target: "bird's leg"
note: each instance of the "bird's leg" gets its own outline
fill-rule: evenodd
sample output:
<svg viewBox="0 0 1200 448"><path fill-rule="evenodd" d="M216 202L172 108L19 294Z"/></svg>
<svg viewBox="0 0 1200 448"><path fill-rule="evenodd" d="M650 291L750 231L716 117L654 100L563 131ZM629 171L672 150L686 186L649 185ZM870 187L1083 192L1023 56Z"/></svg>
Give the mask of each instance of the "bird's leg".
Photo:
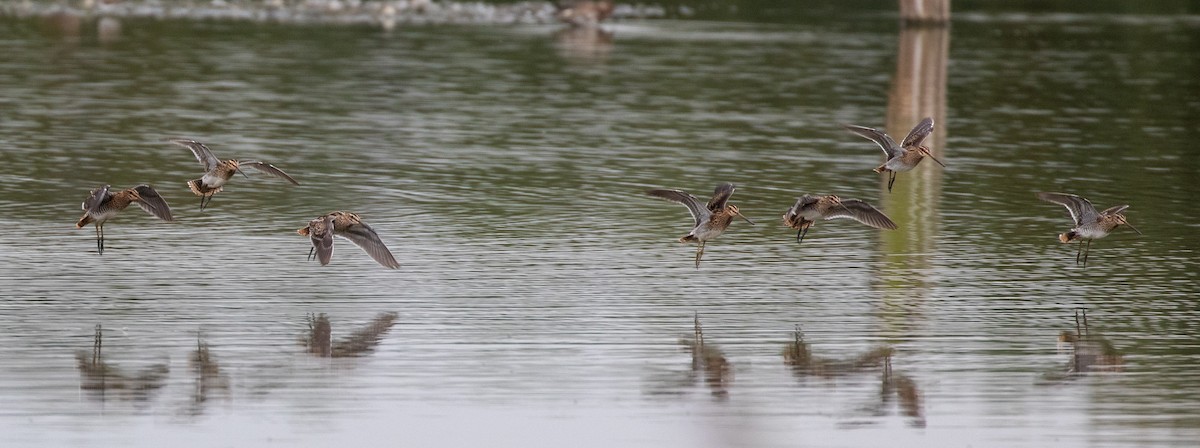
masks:
<svg viewBox="0 0 1200 448"><path fill-rule="evenodd" d="M97 247L98 253L102 255L103 251L103 238L104 240L102 229L102 224L100 225L95 225L96 236L97 240Z"/></svg>
<svg viewBox="0 0 1200 448"><path fill-rule="evenodd" d="M1087 258L1088 260L1088 255L1090 252L1090 245L1091 239L1087 239L1087 245L1084 250L1083 253L1083 264L1086 268Z"/></svg>
<svg viewBox="0 0 1200 448"><path fill-rule="evenodd" d="M802 240L802 234L804 231L804 229L799 229L801 230L798 230L796 239L799 244Z"/></svg>
<svg viewBox="0 0 1200 448"><path fill-rule="evenodd" d="M695 258L695 268L698 269L701 261L702 256L704 252L705 242L701 241L697 250Z"/></svg>
<svg viewBox="0 0 1200 448"><path fill-rule="evenodd" d="M1082 308L1083 326L1084 334L1090 336L1090 331L1087 319L1086 312L1086 308L1084 308L1083 310Z"/></svg>
<svg viewBox="0 0 1200 448"><path fill-rule="evenodd" d="M889 177L888 188L889 194L892 190L893 186L896 176L896 172L895 171L891 171L889 173Z"/></svg>
<svg viewBox="0 0 1200 448"><path fill-rule="evenodd" d="M205 206L205 195L202 194L200 197L200 209L203 210L204 210Z"/></svg>
<svg viewBox="0 0 1200 448"><path fill-rule="evenodd" d="M1085 241L1081 240L1080 240L1077 246L1078 247L1077 251L1076 262L1078 264L1080 264L1083 246Z"/></svg>
<svg viewBox="0 0 1200 448"><path fill-rule="evenodd" d="M315 246L311 246L313 247L310 247L310 251L308 255L307 260L309 261L313 260L315 256L314 254L315 250Z"/></svg>
<svg viewBox="0 0 1200 448"><path fill-rule="evenodd" d="M811 226L804 226L802 231L801 232L803 233L798 234L798 243L802 243L803 238L805 237L810 227Z"/></svg>

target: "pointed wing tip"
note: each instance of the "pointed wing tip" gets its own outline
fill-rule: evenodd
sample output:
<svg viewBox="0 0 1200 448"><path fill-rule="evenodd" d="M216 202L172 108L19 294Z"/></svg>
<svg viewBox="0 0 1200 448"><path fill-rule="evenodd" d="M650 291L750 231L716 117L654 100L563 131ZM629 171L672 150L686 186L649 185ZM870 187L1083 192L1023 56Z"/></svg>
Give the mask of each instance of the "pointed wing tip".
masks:
<svg viewBox="0 0 1200 448"><path fill-rule="evenodd" d="M251 167L258 171L271 176L280 178L296 186L301 185L295 179L281 169L269 163L258 161L244 161L241 165Z"/></svg>
<svg viewBox="0 0 1200 448"><path fill-rule="evenodd" d="M380 242L378 246L369 248L365 246L360 246L372 259L382 266L389 269L397 269L401 266L388 249Z"/></svg>
<svg viewBox="0 0 1200 448"><path fill-rule="evenodd" d="M1034 195L1044 201L1062 204L1065 201L1074 198L1083 199L1076 195L1066 193L1048 192L1039 192Z"/></svg>
<svg viewBox="0 0 1200 448"><path fill-rule="evenodd" d="M689 194L681 190L661 189L651 189L645 190L645 194L654 197L674 202L680 202L679 196Z"/></svg>
<svg viewBox="0 0 1200 448"><path fill-rule="evenodd" d="M191 139L179 137L168 137L163 141L185 147L189 147L196 144L201 144L198 141Z"/></svg>

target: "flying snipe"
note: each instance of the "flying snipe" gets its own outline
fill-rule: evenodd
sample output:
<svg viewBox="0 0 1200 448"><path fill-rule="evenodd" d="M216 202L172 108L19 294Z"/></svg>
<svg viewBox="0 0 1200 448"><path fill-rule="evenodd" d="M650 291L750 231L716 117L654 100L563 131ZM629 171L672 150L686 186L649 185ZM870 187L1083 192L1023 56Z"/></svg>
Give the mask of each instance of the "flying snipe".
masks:
<svg viewBox="0 0 1200 448"><path fill-rule="evenodd" d="M142 209L160 219L169 222L174 221L167 203L151 186L143 184L129 189L114 192L110 192L110 184L92 190L89 196L82 204L82 208L86 213L76 222L76 229L82 228L91 222L95 226L98 253L102 254L104 250L104 223L126 208L132 203L137 203Z"/></svg>
<svg viewBox="0 0 1200 448"><path fill-rule="evenodd" d="M698 243L695 259L695 265L698 269L703 254L706 241L715 238L723 233L730 225L734 216L738 216L753 225L752 221L740 213L738 207L727 202L735 190L734 184L725 183L717 186L712 197L707 204L700 202L697 198L682 190L666 190L660 189L648 190L646 194L681 204L688 208L694 220L694 227L689 233L678 240L682 243Z"/></svg>
<svg viewBox="0 0 1200 448"><path fill-rule="evenodd" d="M928 148L922 145L923 142L933 130L933 119L928 117L920 121L903 140L900 145L896 144L892 138L885 133L876 129L853 125L842 125L847 129L861 136L871 140L881 147L885 154L887 159L883 164L873 170L878 173L889 172L888 191L891 192L897 172L909 171L913 169L927 156L943 167L946 166L934 157Z"/></svg>
<svg viewBox="0 0 1200 448"><path fill-rule="evenodd" d="M897 225L883 213L868 203L857 199L842 200L836 195L815 196L806 194L798 199L796 203L783 215L784 224L797 230L797 242L801 243L808 230L818 219L827 220L843 218L853 219L863 224L879 229L896 229Z"/></svg>
<svg viewBox="0 0 1200 448"><path fill-rule="evenodd" d="M1035 195L1041 200L1062 205L1067 208L1076 226L1067 232L1059 234L1059 240L1063 243L1079 241L1076 260L1077 264L1081 263L1080 258L1082 252L1082 264L1086 265L1090 244L1093 239L1103 238L1120 225L1126 225L1140 235L1140 231L1126 221L1126 217L1121 213L1130 205L1120 205L1111 207L1100 212L1086 199L1076 195L1061 193L1040 192ZM1087 243L1086 249L1084 245L1085 239Z"/></svg>
<svg viewBox="0 0 1200 448"><path fill-rule="evenodd" d="M333 239L335 235L345 238L362 249L379 264L385 267L393 269L401 267L376 232L360 218L358 214L342 211L334 211L311 220L307 226L296 231L301 235L310 237L313 246L309 254L310 261L315 256L322 266L326 265L330 262L333 252Z"/></svg>
<svg viewBox="0 0 1200 448"><path fill-rule="evenodd" d="M200 163L204 165L205 173L201 178L188 181L187 184L192 192L201 198L201 209L202 211L216 193L222 191L223 187L235 173L246 174L239 168L248 166L269 175L281 178L295 185L299 185L297 181L283 171L270 164L259 161L240 161L233 159L223 161L217 158L207 146L197 141L179 138L171 138L170 142L190 149Z"/></svg>

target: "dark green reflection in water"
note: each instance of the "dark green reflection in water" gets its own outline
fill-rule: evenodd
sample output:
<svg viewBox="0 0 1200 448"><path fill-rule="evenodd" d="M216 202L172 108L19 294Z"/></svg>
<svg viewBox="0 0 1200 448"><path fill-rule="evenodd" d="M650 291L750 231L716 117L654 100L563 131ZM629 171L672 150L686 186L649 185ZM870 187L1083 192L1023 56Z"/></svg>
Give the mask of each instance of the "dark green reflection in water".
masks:
<svg viewBox="0 0 1200 448"><path fill-rule="evenodd" d="M856 353L871 338L887 340L897 351L898 368L925 389L929 428L956 411L988 421L1018 400L1035 416L1098 416L1090 428L1167 426L1194 429L1198 278L1196 117L1200 115L1200 34L1188 18L1075 16L1025 21L967 13L947 31L943 99L934 144L947 169L925 162L886 193L874 173L880 151L838 125L847 121L902 133L917 120L892 107L906 44L893 19L837 8L820 20L768 25L661 22L621 24L611 37L556 36L556 28L411 27L385 34L373 29L127 20L116 39L101 39L90 21L67 33L54 23L0 19L8 56L0 65L0 205L21 214L0 219L12 231L0 236L9 310L21 316L3 334L6 366L29 374L47 354L83 347L56 333L80 322L134 326L131 337L169 354L196 351L195 325L223 323L205 333L218 352L223 374L262 355L255 345L273 337L286 342L274 354L295 350L296 323L305 312L354 313L364 320L383 309L403 312L393 336L406 338L406 375L427 372L456 380L435 392L456 398L574 399L579 372L599 373L622 390L637 390L627 380L675 349L670 325L700 309L739 380L728 385L731 408L748 396L783 409L789 393L822 393L755 374L778 367L779 333L801 322L826 353ZM1079 407L1049 408L1032 378L1063 363L1050 358L1054 340L1077 306L1087 306L1108 339L1126 355L1126 375L1069 384L1093 395ZM336 208L363 212L406 266L385 278L363 257L344 257L324 271L302 263L308 242L293 232L313 216ZM760 226L738 226L709 245L702 272L690 268L691 249L672 245L688 224L681 211L638 196L653 186L703 192L722 180L739 184L737 203ZM115 247L100 260L90 252L90 234L69 229L88 190L103 183L124 187L151 182L179 209L180 225L166 227L134 213L109 228ZM169 135L202 139L220 155L268 159L297 177L300 187L240 178L202 215L182 183L199 172L190 153L160 141ZM1069 224L1062 208L1035 200L1034 191L1072 191L1100 204L1131 203L1129 217L1147 236L1119 232L1095 243L1088 268L1073 266L1074 250L1053 239ZM829 222L799 248L776 217L802 193L834 193L878 204L903 227L892 233ZM380 401L420 396L424 376L399 386L381 374ZM232 282L235 297L210 292L215 279ZM220 241L254 241L253 251L218 248ZM228 254L218 266L197 263L199 253ZM402 354L380 349L370 359L395 363ZM540 374L536 385L497 372ZM571 363L581 347L593 347L579 369ZM488 359L487 384L478 380L478 359ZM95 282L95 275L120 273L122 282ZM473 336L492 345L454 345ZM327 408L351 407L331 399Z"/></svg>

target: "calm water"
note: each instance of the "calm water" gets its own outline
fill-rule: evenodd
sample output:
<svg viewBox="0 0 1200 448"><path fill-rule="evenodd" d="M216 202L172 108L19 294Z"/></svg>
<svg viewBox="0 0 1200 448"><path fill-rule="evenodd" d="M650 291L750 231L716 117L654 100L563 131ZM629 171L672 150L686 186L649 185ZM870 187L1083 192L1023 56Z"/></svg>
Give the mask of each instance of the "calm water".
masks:
<svg viewBox="0 0 1200 448"><path fill-rule="evenodd" d="M0 19L0 165L0 207L20 212L0 218L0 360L0 431L7 446L328 446L335 444L445 446L1192 446L1200 437L1200 199L1196 143L1200 132L1200 19L1190 16L1061 15L1035 18L963 13L950 30L940 108L934 147L948 168L927 163L898 177L894 193L873 172L880 150L840 128L839 122L885 127L903 45L893 15L826 11L810 23L772 24L655 21L617 23L611 36L565 33L554 27L415 27L384 33L370 27L315 27L135 20L111 23ZM681 188L703 196L722 180L739 185L734 201L758 226L742 223L709 244L700 270L692 268L693 248L675 242L691 225L685 208L641 195L646 188ZM305 261L309 241L294 232L314 216L335 209L358 211L380 234L404 266L389 272L341 239L329 267ZM235 178L204 213L183 184L201 169L189 152L161 141L170 135L202 139L221 157L268 160L299 179L299 188L266 177ZM133 208L106 225L106 254L97 255L92 229L74 230L81 200L97 185L129 186L153 183L173 206L179 223L164 224ZM1036 191L1073 191L1104 207L1129 202L1128 218L1145 236L1124 228L1094 243L1087 268L1074 264L1075 248L1055 241L1069 223L1065 209L1033 198ZM882 233L847 221L819 222L800 247L778 217L802 193L835 193L876 203L902 226ZM354 358L314 358L303 346L310 313L326 313L339 340L387 311L399 316L373 349ZM1118 369L1067 376L1070 359L1057 342L1078 307L1087 307L1089 324L1124 355ZM847 360L883 344L892 347L891 377L876 366L827 376L795 371L781 356L798 324L814 356ZM124 381L101 390L77 365L76 352L91 353L95 325L103 325L103 359ZM698 370L681 338L691 338L698 312L707 349L726 360ZM220 372L198 373L189 360L201 336Z"/></svg>

